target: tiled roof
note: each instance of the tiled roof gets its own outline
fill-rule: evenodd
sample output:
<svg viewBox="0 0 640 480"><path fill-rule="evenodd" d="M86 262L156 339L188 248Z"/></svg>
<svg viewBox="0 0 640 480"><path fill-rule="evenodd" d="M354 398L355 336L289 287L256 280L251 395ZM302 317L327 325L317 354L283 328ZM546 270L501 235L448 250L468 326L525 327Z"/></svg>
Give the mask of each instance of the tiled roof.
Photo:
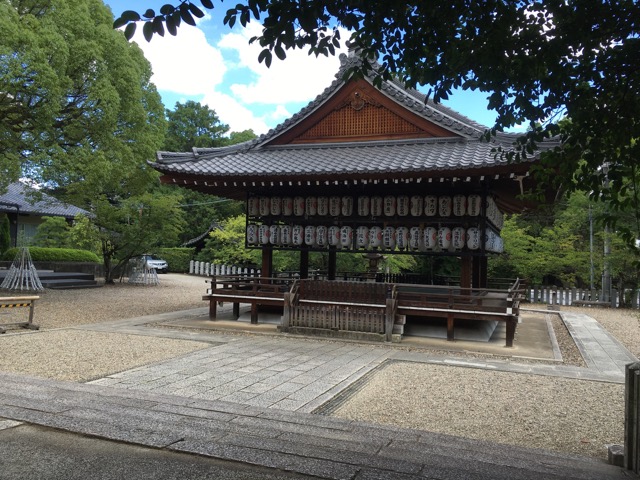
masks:
<svg viewBox="0 0 640 480"><path fill-rule="evenodd" d="M445 139L428 139L404 141L395 141L274 146L257 149L241 150L225 155L218 152L201 153L196 157L190 154L162 154L154 167L165 173L226 177L249 176L253 177L290 176L374 175L378 174L440 172L446 173L463 169L470 170L507 165L507 159L495 158L491 150L493 144L457 138ZM349 161L344 161L348 153Z"/></svg>
<svg viewBox="0 0 640 480"><path fill-rule="evenodd" d="M6 193L0 195L0 211L11 212L19 211L20 214L29 214L45 216L60 216L68 218L72 218L79 214L90 216L90 213L78 207L64 203L46 194L39 192L37 198L31 195L36 192L30 187L18 182L9 185Z"/></svg>
<svg viewBox="0 0 640 480"><path fill-rule="evenodd" d="M341 55L341 67L331 85L299 112L267 133L253 140L232 146L215 148L194 148L192 152L157 152L156 162L151 165L161 172L190 175L210 175L223 177L324 175L365 174L380 174L398 172L420 172L449 171L506 165L507 161L495 156L491 151L495 144L479 140L488 127L477 123L441 104L436 104L414 89L408 89L396 81L382 83L381 92L412 112L451 132L451 138L435 138L405 141L393 140L384 141L305 144L279 146L269 145L272 140L292 128L310 115L333 96L346 83L343 79L345 71L361 60L355 55ZM518 135L499 132L493 141L508 149Z"/></svg>

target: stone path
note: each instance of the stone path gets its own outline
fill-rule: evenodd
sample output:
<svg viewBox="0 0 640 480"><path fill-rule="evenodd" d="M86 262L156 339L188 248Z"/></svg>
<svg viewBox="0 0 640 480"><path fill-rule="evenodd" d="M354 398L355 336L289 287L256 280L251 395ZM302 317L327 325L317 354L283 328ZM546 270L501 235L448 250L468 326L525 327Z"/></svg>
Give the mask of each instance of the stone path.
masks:
<svg viewBox="0 0 640 480"><path fill-rule="evenodd" d="M0 373L0 417L95 437L160 449L168 454L181 452L320 478L342 480L457 480L461 479L476 480L613 480L634 478L625 471L594 459L473 440L421 431L382 426L322 416L249 406L217 400L210 401L107 386L61 382ZM98 465L94 478L123 478L117 476L97 475ZM23 461L28 462L32 455L27 447ZM123 452L120 461L127 462L129 457ZM0 441L0 455L5 443ZM11 480L23 478L16 476L6 478ZM4 438L0 429L0 440Z"/></svg>
<svg viewBox="0 0 640 480"><path fill-rule="evenodd" d="M90 383L139 390L145 390L197 399L217 400L310 413L387 359L391 352L383 347L371 346L360 346L344 343L306 341L302 339L288 338L284 339L270 336L257 337L243 336L222 345L202 350L171 360L115 374Z"/></svg>

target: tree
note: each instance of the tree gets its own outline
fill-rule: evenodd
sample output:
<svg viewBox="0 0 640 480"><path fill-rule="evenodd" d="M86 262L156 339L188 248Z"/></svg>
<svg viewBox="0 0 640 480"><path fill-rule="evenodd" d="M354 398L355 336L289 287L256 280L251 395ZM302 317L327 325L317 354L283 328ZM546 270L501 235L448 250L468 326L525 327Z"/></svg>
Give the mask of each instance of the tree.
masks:
<svg viewBox="0 0 640 480"><path fill-rule="evenodd" d="M177 102L173 111L165 110L168 122L167 134L165 138L164 150L179 152L190 150L194 147L203 148L220 146L224 143L223 136L229 131L229 126L221 123L215 111L197 102L189 101L183 104Z"/></svg>
<svg viewBox="0 0 640 480"><path fill-rule="evenodd" d="M637 160L640 154L640 71L637 67L637 53L640 48L640 2L623 0L617 2L548 0L525 2L450 0L411 2L396 0L375 0L364 2L309 0L246 0L227 10L224 22L230 26L258 21L263 25L262 35L252 38L263 47L258 59L269 66L274 56L284 60L288 49L308 48L310 54L334 54L341 41L340 27L351 31L350 43L360 51L363 62L349 70L352 76L373 70L378 80L395 77L411 86L428 85L430 95L436 102L449 96L455 88L487 93L487 107L497 112L496 124L485 133L488 140L497 131L520 124L529 125L529 131L520 137L509 152L496 151L515 161L532 154L541 140L556 136L562 143L544 154L537 173L544 186L552 184L566 189L592 192L593 198L610 204L609 224L614 225L620 211L632 212L634 221L620 231L629 246L638 253L634 240L640 237L640 198ZM155 34L164 34L164 26L174 36L181 21L190 24L204 13L193 1L183 0L177 5L163 5L158 13L150 9L141 16L133 11L125 11L114 23L115 27L126 26L125 35L131 39L137 22L144 22L143 33L148 41ZM204 9L214 8L213 0L201 0ZM602 167L605 162L608 166L607 182L603 182Z"/></svg>
<svg viewBox="0 0 640 480"><path fill-rule="evenodd" d="M0 28L3 33L0 42L0 162L9 175L2 176L1 183L14 181L20 173L39 183L47 183L55 187L90 181L99 186L107 180L144 184L154 175L149 169L140 168L143 162L153 157L164 135L164 111L159 95L150 80L151 70L139 47L126 41L120 32L111 30L113 19L107 7L99 0L5 0L0 3Z"/></svg>

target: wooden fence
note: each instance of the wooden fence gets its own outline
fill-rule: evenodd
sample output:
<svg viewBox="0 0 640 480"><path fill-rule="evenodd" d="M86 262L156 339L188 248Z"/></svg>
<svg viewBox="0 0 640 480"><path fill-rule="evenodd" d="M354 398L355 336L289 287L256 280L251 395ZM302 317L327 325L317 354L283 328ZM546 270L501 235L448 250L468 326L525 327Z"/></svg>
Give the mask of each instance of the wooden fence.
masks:
<svg viewBox="0 0 640 480"><path fill-rule="evenodd" d="M621 307L640 308L640 291L636 290L624 290L624 297L618 290L613 289L610 295L603 295L602 291L596 290L573 288L562 288L546 286L534 286L528 288L525 293L527 301L534 303L541 303L551 305L574 306L605 306L615 308Z"/></svg>
<svg viewBox="0 0 640 480"><path fill-rule="evenodd" d="M313 305L299 304L290 306L290 310L289 327L297 327L318 328L339 331L380 333L381 334L385 332L385 311L380 309L376 309L364 307L342 307L334 305Z"/></svg>
<svg viewBox="0 0 640 480"><path fill-rule="evenodd" d="M251 276L260 276L262 270L252 268L240 267L233 265L227 265L215 264L207 262L200 262L191 260L189 266L189 274L209 277L212 276L238 275Z"/></svg>

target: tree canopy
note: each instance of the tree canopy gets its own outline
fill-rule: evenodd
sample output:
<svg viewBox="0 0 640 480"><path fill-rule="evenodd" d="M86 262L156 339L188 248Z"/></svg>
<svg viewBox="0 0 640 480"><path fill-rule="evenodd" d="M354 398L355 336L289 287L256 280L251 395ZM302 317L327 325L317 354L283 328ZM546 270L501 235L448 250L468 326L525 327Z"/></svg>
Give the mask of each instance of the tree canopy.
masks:
<svg viewBox="0 0 640 480"><path fill-rule="evenodd" d="M204 105L191 100L184 103L176 103L174 110L166 110L168 125L164 146L165 150L177 152L182 151L188 151L195 147L201 148L221 146L223 136L229 131L229 126L221 122L215 111Z"/></svg>
<svg viewBox="0 0 640 480"><path fill-rule="evenodd" d="M263 25L262 34L252 39L263 47L258 59L269 66L274 56L283 60L291 48L307 48L310 54L333 54L344 39L339 36L341 27L350 31L350 43L361 52L363 64L348 73L355 75L373 71L378 81L394 77L411 86L428 86L430 97L437 101L447 98L456 89L486 92L487 107L497 112L497 121L486 134L488 140L494 131L524 124L530 128L506 154L515 161L532 154L541 140L554 136L562 140L561 146L545 154L537 173L545 186L555 184L568 190L581 189L610 204L610 224L615 224L620 211L633 212L632 228L623 232L630 246L640 235L640 204L637 160L640 154L640 71L637 67L637 53L640 49L640 2L629 0L612 2L549 0L519 2L495 0L476 2L468 0L437 0L426 2L387 0L325 2L321 0L243 0L227 10L224 22L230 26L258 21ZM148 41L156 34L176 33L181 21L191 25L203 12L216 6L212 0L184 0L163 5L158 12L150 9L141 14L127 10L114 22L116 27L126 26L125 35L131 39L138 22L144 23L143 30ZM602 177L602 165L608 165L607 180Z"/></svg>

